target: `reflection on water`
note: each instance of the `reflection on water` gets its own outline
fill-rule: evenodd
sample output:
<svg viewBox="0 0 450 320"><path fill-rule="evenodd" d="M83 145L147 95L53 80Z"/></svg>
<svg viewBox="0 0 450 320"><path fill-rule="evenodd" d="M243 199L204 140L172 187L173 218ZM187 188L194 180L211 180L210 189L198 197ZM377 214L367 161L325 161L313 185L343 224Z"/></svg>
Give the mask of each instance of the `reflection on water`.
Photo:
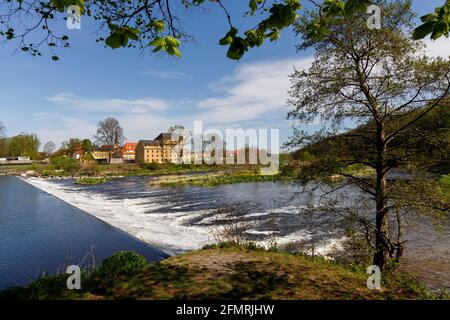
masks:
<svg viewBox="0 0 450 320"><path fill-rule="evenodd" d="M166 256L162 251L155 249L120 230L58 199L26 183L15 177L0 176L0 289L15 285L20 286L28 283L45 272L50 273L65 270L65 265L82 263L85 267L93 264L93 260L97 263L116 252L122 250L133 250L145 255L149 261L160 260Z"/></svg>
<svg viewBox="0 0 450 320"><path fill-rule="evenodd" d="M148 183L151 177L130 177L110 181L104 184L93 186L75 186L71 180L53 180L29 179L28 182L85 211L169 253L173 254L198 248L215 241L214 234L218 224L223 224L234 215L239 215L239 220L248 222L251 227L245 235L249 238L264 243L275 240L278 245L294 245L309 248L313 246L316 253L325 255L342 248L339 241L343 238L344 223L335 215L315 215L309 216L299 213L305 206L305 196L298 192L299 188L289 183L255 183L224 185L213 188L206 188L186 186L177 188L165 188L152 186ZM436 232L430 221L423 220L415 230L405 230L408 240L404 268L417 274L424 281L432 287L450 287L450 240L450 224L444 220L441 234ZM341 191L347 203L356 202L357 190L349 188ZM231 214L225 214L217 209L230 209ZM235 212L234 207L243 208Z"/></svg>

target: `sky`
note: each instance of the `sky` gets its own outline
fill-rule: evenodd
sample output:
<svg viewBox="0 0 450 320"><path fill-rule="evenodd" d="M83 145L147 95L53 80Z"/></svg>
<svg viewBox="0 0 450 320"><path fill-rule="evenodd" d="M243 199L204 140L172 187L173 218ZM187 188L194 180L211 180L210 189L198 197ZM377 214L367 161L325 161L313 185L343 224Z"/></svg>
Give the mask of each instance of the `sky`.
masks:
<svg viewBox="0 0 450 320"><path fill-rule="evenodd" d="M110 116L117 118L121 123L128 141L137 141L141 139L152 139L172 125L179 124L192 129L195 120L202 120L204 128L216 128L222 130L226 128L256 128L279 129L281 144L290 136L292 123L285 118L289 108L286 104L290 82L288 76L295 69L309 68L313 52L297 52L295 47L299 42L292 30L285 30L277 43L267 42L261 47L249 51L239 62L226 58L226 47L218 46L218 41L229 29L224 13L215 4L208 4L206 11L190 13L184 17L186 31L195 37L195 41L183 44L181 60L131 49L120 49L112 50L95 43L95 25L83 17L80 30L66 30L71 39L71 48L57 50L60 61L52 61L49 55L35 58L23 53L16 53L14 44L0 45L0 120L7 128L6 135L11 136L24 132L36 133L43 144L52 140L58 147L63 141L73 137L92 139L99 121ZM230 11L236 25L248 25L253 22L242 19L242 13L245 9L246 1L225 0L224 3ZM448 56L450 52L450 39L443 38L435 42L428 41L430 55ZM412 9L420 15L430 12L434 7L442 4L445 0L414 0ZM64 28L66 22L62 19L56 27Z"/></svg>

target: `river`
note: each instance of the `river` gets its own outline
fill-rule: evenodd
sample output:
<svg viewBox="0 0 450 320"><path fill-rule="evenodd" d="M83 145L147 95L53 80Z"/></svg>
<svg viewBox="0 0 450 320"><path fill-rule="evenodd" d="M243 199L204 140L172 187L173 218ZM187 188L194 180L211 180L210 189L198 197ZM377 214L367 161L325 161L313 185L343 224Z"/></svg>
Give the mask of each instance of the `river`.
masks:
<svg viewBox="0 0 450 320"><path fill-rule="evenodd" d="M156 261L165 258L167 254L155 248L119 229L110 225L55 197L15 177L9 176L0 176L0 289L12 286L21 286L26 284L45 273L64 272L67 265L74 264L89 267L118 251L125 250L133 250L145 256L148 261Z"/></svg>
<svg viewBox="0 0 450 320"><path fill-rule="evenodd" d="M233 228L232 221L240 221L246 229L239 235L267 246L275 242L279 246L291 246L308 250L314 250L315 254L330 255L343 250L341 243L345 239L344 234L345 222L332 215L306 215L299 213L306 206L306 198L292 182L232 184L209 188L187 186L172 188L166 188L150 185L151 177L128 177L109 181L103 184L92 186L84 186L74 185L72 179L50 180L29 178L24 180L39 189L32 188L39 196L62 203L84 217L93 217L79 213L86 212L109 224L102 224L102 228L112 228L110 237L118 237L118 228L133 236L130 241L142 241L169 254L176 254L200 248L221 238L225 227ZM446 220L440 232L436 232L431 222L423 219L419 226L406 232L407 246L405 257L404 269L414 273L431 288L450 287L450 224ZM75 232L81 233L80 241L85 244L83 253L96 239L95 227L87 227L86 236L83 235L82 220L77 222ZM341 190L347 202L356 201L357 190L351 189ZM42 258L50 269L60 262L61 256L55 255L50 258ZM47 209L29 209L33 215L48 219ZM50 210L51 221L60 220L58 206ZM66 241L60 241L58 252L68 252ZM9 183L17 184L23 187L24 183L17 178L8 177ZM52 233L60 234L65 232L55 230L50 229L40 231L48 235ZM28 254L33 261L34 252L30 252L16 263L25 263ZM20 220L15 220L8 223L22 228ZM0 208L0 225L5 214ZM34 246L32 251L40 252L41 247ZM23 194L17 193L16 198L24 198ZM24 245L19 242L15 246L19 248ZM117 245L127 246L118 240ZM4 272L0 263L0 274ZM77 245L73 245L71 250L75 250ZM36 270L35 266L27 269ZM0 191L4 190L0 183Z"/></svg>

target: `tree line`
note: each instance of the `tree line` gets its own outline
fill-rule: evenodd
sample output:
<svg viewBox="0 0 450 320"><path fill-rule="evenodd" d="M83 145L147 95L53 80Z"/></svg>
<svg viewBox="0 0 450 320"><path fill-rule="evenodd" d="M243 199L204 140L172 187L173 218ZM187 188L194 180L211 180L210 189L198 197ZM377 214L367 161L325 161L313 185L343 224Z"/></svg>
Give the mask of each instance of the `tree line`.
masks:
<svg viewBox="0 0 450 320"><path fill-rule="evenodd" d="M60 148L57 150L55 143L52 141L47 142L40 151L41 142L38 136L33 133L22 133L18 135L10 137L6 137L6 126L0 121L0 157L12 157L25 156L29 157L33 160L40 160L53 156L72 156L75 151L81 150L85 153L93 153L94 149L103 145L113 145L117 146L121 144L125 141L124 131L117 119L110 117L98 122L98 128L93 140L89 139L70 138L62 143Z"/></svg>

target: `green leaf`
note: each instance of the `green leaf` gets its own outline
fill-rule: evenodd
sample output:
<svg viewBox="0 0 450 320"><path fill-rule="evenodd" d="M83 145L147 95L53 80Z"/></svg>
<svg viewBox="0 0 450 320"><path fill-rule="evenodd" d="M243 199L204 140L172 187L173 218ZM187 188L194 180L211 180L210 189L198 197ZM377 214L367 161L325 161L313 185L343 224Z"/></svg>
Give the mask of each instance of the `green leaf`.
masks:
<svg viewBox="0 0 450 320"><path fill-rule="evenodd" d="M115 32L111 34L111 35L107 37L105 41L106 45L107 45L113 49L120 48L118 47L122 46L122 42L120 36Z"/></svg>
<svg viewBox="0 0 450 320"><path fill-rule="evenodd" d="M219 40L219 44L222 45L227 45L231 44L236 36L238 31L236 28L232 27L223 38Z"/></svg>
<svg viewBox="0 0 450 320"><path fill-rule="evenodd" d="M151 46L160 47L165 46L166 43L164 38L157 38L155 39L151 42L148 44Z"/></svg>
<svg viewBox="0 0 450 320"><path fill-rule="evenodd" d="M349 15L350 15L356 12L357 11L362 11L367 9L367 8L371 3L371 1L369 0L348 0L345 5L345 13Z"/></svg>
<svg viewBox="0 0 450 320"><path fill-rule="evenodd" d="M249 5L250 9L252 13L256 11L257 7L257 1L255 0L250 0Z"/></svg>
<svg viewBox="0 0 450 320"><path fill-rule="evenodd" d="M219 44L222 45L227 45L231 43L232 43L233 39L231 36L225 36L225 37L219 40Z"/></svg>
<svg viewBox="0 0 450 320"><path fill-rule="evenodd" d="M152 26L158 31L160 32L164 31L165 27L164 22L161 20L156 20L152 22Z"/></svg>
<svg viewBox="0 0 450 320"><path fill-rule="evenodd" d="M181 53L178 48L174 47L169 47L167 50L167 52L171 55L176 55L177 57L181 57Z"/></svg>
<svg viewBox="0 0 450 320"><path fill-rule="evenodd" d="M175 38L170 36L166 36L165 38L165 42L168 46L173 47L177 47L181 45L180 41Z"/></svg>
<svg viewBox="0 0 450 320"><path fill-rule="evenodd" d="M52 0L51 2L53 6L54 6L56 10L60 12L64 12L66 5L65 6L65 1L63 0Z"/></svg>
<svg viewBox="0 0 450 320"><path fill-rule="evenodd" d="M434 24L434 26L433 31L431 35L431 39L434 40L435 40L443 35L444 35L447 37L448 37L449 29L449 27L447 23L443 21L440 21Z"/></svg>
<svg viewBox="0 0 450 320"><path fill-rule="evenodd" d="M248 50L248 45L244 38L238 37L236 37L230 45L229 49L227 53L227 57L234 60L240 60L245 52Z"/></svg>
<svg viewBox="0 0 450 320"><path fill-rule="evenodd" d="M434 25L436 23L432 22L426 22L415 29L413 33L413 39L417 40L425 38L425 37L433 31Z"/></svg>

